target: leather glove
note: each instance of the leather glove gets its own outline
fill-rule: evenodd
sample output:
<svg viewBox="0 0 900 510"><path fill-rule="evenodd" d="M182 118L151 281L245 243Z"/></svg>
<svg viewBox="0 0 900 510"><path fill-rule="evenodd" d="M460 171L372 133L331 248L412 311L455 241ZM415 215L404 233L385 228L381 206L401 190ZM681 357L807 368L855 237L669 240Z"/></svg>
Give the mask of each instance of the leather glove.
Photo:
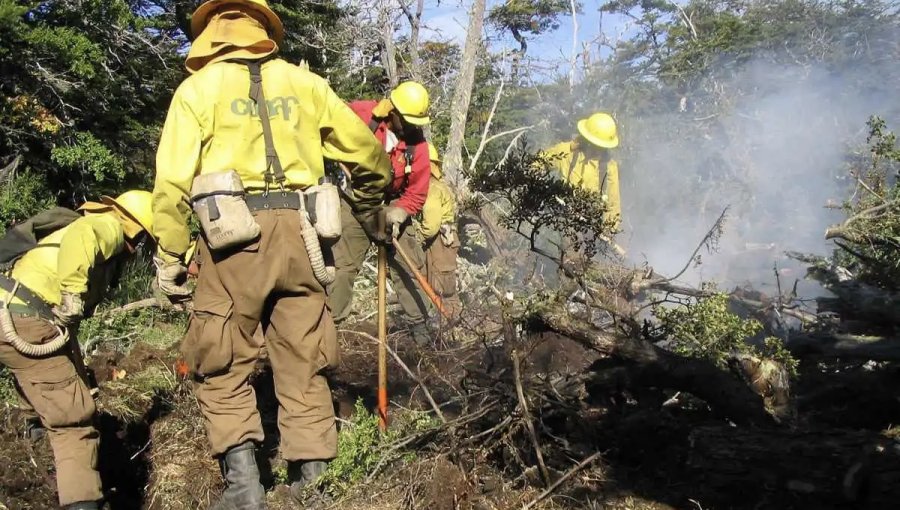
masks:
<svg viewBox="0 0 900 510"><path fill-rule="evenodd" d="M384 208L385 222L388 232L391 235L391 239L395 239L399 237L400 233L400 228L410 217L408 212L404 208L393 206L387 206Z"/></svg>
<svg viewBox="0 0 900 510"><path fill-rule="evenodd" d="M167 262L158 256L154 256L153 262L157 270L157 285L162 292L171 299L173 298L184 299L190 297L191 291L187 284L188 271L186 266L181 261Z"/></svg>
<svg viewBox="0 0 900 510"><path fill-rule="evenodd" d="M79 294L62 291L61 295L61 300L60 304L52 308L52 312L55 317L58 324L67 327L75 326L83 317L84 311L84 304Z"/></svg>

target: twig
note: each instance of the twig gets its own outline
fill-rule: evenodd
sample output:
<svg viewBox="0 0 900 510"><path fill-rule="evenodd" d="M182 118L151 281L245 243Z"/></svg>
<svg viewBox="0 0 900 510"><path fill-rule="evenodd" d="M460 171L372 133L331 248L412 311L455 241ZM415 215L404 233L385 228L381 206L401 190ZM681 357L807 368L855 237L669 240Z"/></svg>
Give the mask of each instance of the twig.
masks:
<svg viewBox="0 0 900 510"><path fill-rule="evenodd" d="M137 301L115 308L109 309L97 314L97 316L101 316L112 315L137 310L154 307L160 307L159 301L155 298L149 298Z"/></svg>
<svg viewBox="0 0 900 510"><path fill-rule="evenodd" d="M520 361L517 350L513 349L511 353L517 395L522 412L525 425L530 437L536 456L539 468L545 485L549 485L550 481L549 472L544 462L543 455L534 427L525 397L521 379ZM512 327L509 324L504 327Z"/></svg>
<svg viewBox="0 0 900 510"><path fill-rule="evenodd" d="M474 173L477 163L481 156L485 147L489 141L488 137L495 113L499 103L503 95L503 91L506 83L506 76L504 75L501 80L494 98L492 106L484 126L480 142L475 154L471 159L469 170L469 174Z"/></svg>
<svg viewBox="0 0 900 510"><path fill-rule="evenodd" d="M602 452L596 452L582 461L577 465L572 468L543 492L535 499L529 503L523 506L522 510L529 510L552 494L555 490L569 479L576 473L595 461L598 458L602 455Z"/></svg>
<svg viewBox="0 0 900 510"><path fill-rule="evenodd" d="M684 267L674 276L657 281L651 282L654 284L670 282L676 280L686 272L702 247L707 245L716 235L722 228L729 206L726 206L716 221L706 234L688 259Z"/></svg>
<svg viewBox="0 0 900 510"><path fill-rule="evenodd" d="M440 420L444 424L448 423L440 408L425 384L405 363L390 346L386 344L387 349L397 363L421 388L427 399ZM378 343L378 339L373 336L366 333L352 330L340 330L340 332L357 334Z"/></svg>

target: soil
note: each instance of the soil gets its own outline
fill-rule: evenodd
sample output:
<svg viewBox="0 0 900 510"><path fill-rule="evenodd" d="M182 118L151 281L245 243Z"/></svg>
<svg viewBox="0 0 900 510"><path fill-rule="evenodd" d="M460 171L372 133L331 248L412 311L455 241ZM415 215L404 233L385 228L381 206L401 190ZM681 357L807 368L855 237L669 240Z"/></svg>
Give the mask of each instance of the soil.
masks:
<svg viewBox="0 0 900 510"><path fill-rule="evenodd" d="M728 425L713 417L704 404L687 395L679 397L680 405L661 405L673 394L654 389L639 394L628 391L626 382L614 382L586 388L577 399L564 399L567 409L533 398L531 413L537 418L545 461L553 479L596 450L604 452L601 460L579 472L536 508L556 509L638 509L867 508L866 504L827 503L786 492L751 477L723 492L706 486L704 473L691 468L692 431L705 426L727 431ZM176 349L155 349L139 343L126 355L105 351L93 356L90 366L102 388L97 422L101 435L100 469L110 509L182 510L207 508L223 488L217 464L208 454L201 417L190 390L190 382L178 376ZM389 467L339 501L308 501L305 508L362 509L518 509L542 493L543 482L534 466L537 462L525 431L519 426L491 442L468 444L466 436L442 436L426 444L417 444L414 457ZM509 357L503 347L474 342L464 346L421 349L398 332L390 336L391 347L428 386L449 421L471 416L484 401L475 397L490 390L516 409ZM894 397L900 387L897 370L887 366L867 370L836 384L835 368L807 363L794 396L797 403L795 427L813 428L840 426L878 433L900 418L900 406ZM46 439L33 443L22 438L24 421L17 409L0 409L0 509L56 509L52 456ZM338 417L350 419L357 398L374 409L377 365L373 325L365 322L342 332L343 361L330 375ZM565 337L544 333L530 336L524 348L523 378L536 383L606 368L607 361ZM270 369L263 361L253 380L267 436L260 458L271 509L297 508L273 473L283 464L277 453L277 408ZM171 370L176 382L171 389L138 398L113 382L118 371L136 375L152 365ZM430 408L416 382L391 362L390 387L393 408ZM486 430L510 415L499 407L471 426ZM112 399L123 398L138 408L126 416L113 410Z"/></svg>

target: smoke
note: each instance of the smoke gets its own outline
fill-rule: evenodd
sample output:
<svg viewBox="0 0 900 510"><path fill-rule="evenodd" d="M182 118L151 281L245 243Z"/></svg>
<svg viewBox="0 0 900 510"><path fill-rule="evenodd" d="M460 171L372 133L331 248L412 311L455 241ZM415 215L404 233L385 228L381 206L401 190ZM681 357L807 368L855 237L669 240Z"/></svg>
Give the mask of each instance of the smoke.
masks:
<svg viewBox="0 0 900 510"><path fill-rule="evenodd" d="M692 284L715 279L723 289L747 283L766 291L774 291L776 263L780 270L784 287L803 277L802 269L783 255L787 250L829 255L831 248L822 237L826 227L842 220L842 212L825 206L846 200L855 183L849 175L847 155L865 142L867 118L873 114L886 115L898 107L895 95L861 87L861 83L889 83L887 77L896 76L897 64L891 61L882 65L883 77L871 75L873 69L836 71L807 65L778 65L760 60L744 66L727 82L716 83L714 95L705 90L671 95L671 110L651 115L619 116L623 150L619 150L624 222L620 242L627 247L632 263L648 263L661 274L673 275L679 271L721 212L729 208L725 230L713 252L701 249L701 264L693 264L681 279Z"/></svg>

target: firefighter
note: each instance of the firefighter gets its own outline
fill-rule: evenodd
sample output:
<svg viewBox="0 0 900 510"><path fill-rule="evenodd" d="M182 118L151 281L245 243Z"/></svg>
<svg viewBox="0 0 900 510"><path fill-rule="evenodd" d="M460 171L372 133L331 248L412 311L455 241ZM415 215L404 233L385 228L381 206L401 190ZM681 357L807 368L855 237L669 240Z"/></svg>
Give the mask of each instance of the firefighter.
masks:
<svg viewBox="0 0 900 510"><path fill-rule="evenodd" d="M578 134L573 141L563 142L543 151L544 155L553 156L552 165L563 180L573 185L599 194L608 207L609 224L617 231L621 222L621 203L620 199L618 165L611 152L619 145L616 122L610 114L600 112L582 120L577 123Z"/></svg>
<svg viewBox="0 0 900 510"><path fill-rule="evenodd" d="M34 217L26 229L37 233L38 218L42 216L44 226L60 227L38 240L36 245L14 262L11 271L0 275L0 294L6 304L0 312L0 324L3 334L0 343L0 362L12 372L26 414L35 417L28 421L32 439L47 435L55 458L57 487L60 505L71 510L96 510L102 497L100 476L97 470L99 434L93 424L95 405L88 384L86 370L74 336L80 321L91 312L107 293L110 285L119 274L126 258L133 254L152 231L151 196L147 191L132 190L116 198L103 197L101 203L89 202L80 208L84 215L76 219L52 216L61 209L55 209ZM4 245L15 238L8 233Z"/></svg>
<svg viewBox="0 0 900 510"><path fill-rule="evenodd" d="M253 337L260 323L274 375L282 456L287 460L292 495L298 499L304 486L320 475L337 452L337 434L330 390L322 371L337 364L339 355L335 327L326 303L326 273L319 241L307 237L312 217L305 208L315 202L307 195L324 182L324 157L348 164L353 193L349 200L361 224L377 237L378 213L389 228L393 225L380 208L391 172L384 150L363 122L342 102L322 77L275 57L284 35L282 22L264 0L210 0L200 5L190 19L194 40L185 63L191 74L174 93L158 148L153 213L158 230L157 275L158 287L175 300L187 296L185 257L190 245L189 215L192 206L204 230L196 253L200 261L191 320L180 350L190 370L213 454L220 460L227 487L213 509L265 509L265 496L254 454L264 435L253 387L249 380L260 351L260 339ZM336 190L332 217L339 218Z"/></svg>
<svg viewBox="0 0 900 510"><path fill-rule="evenodd" d="M455 197L451 189L442 179L441 159L435 146L428 143L431 175L427 197L418 221L418 232L426 258L426 274L429 282L437 294L441 296L444 305L452 317L458 316L461 306L457 292L457 258L460 245L458 240L456 220L457 208Z"/></svg>
<svg viewBox="0 0 900 510"><path fill-rule="evenodd" d="M374 134L389 157L393 168L393 178L389 189L387 213L394 224L401 226L392 233L420 271L424 271L425 258L409 219L421 212L428 192L430 169L428 149L422 130L430 121L428 116L429 98L426 90L420 83L409 81L402 83L392 90L389 97L380 101L370 100L353 101L350 106ZM372 241L351 213L351 208L345 204L342 211L343 234L335 249L336 280L330 289L331 306L337 321L342 321L350 315L353 283L364 261L366 253ZM413 338L418 344L426 344L431 341L425 324L429 313L428 297L417 284L411 272L400 258L389 252L388 262L392 282Z"/></svg>

